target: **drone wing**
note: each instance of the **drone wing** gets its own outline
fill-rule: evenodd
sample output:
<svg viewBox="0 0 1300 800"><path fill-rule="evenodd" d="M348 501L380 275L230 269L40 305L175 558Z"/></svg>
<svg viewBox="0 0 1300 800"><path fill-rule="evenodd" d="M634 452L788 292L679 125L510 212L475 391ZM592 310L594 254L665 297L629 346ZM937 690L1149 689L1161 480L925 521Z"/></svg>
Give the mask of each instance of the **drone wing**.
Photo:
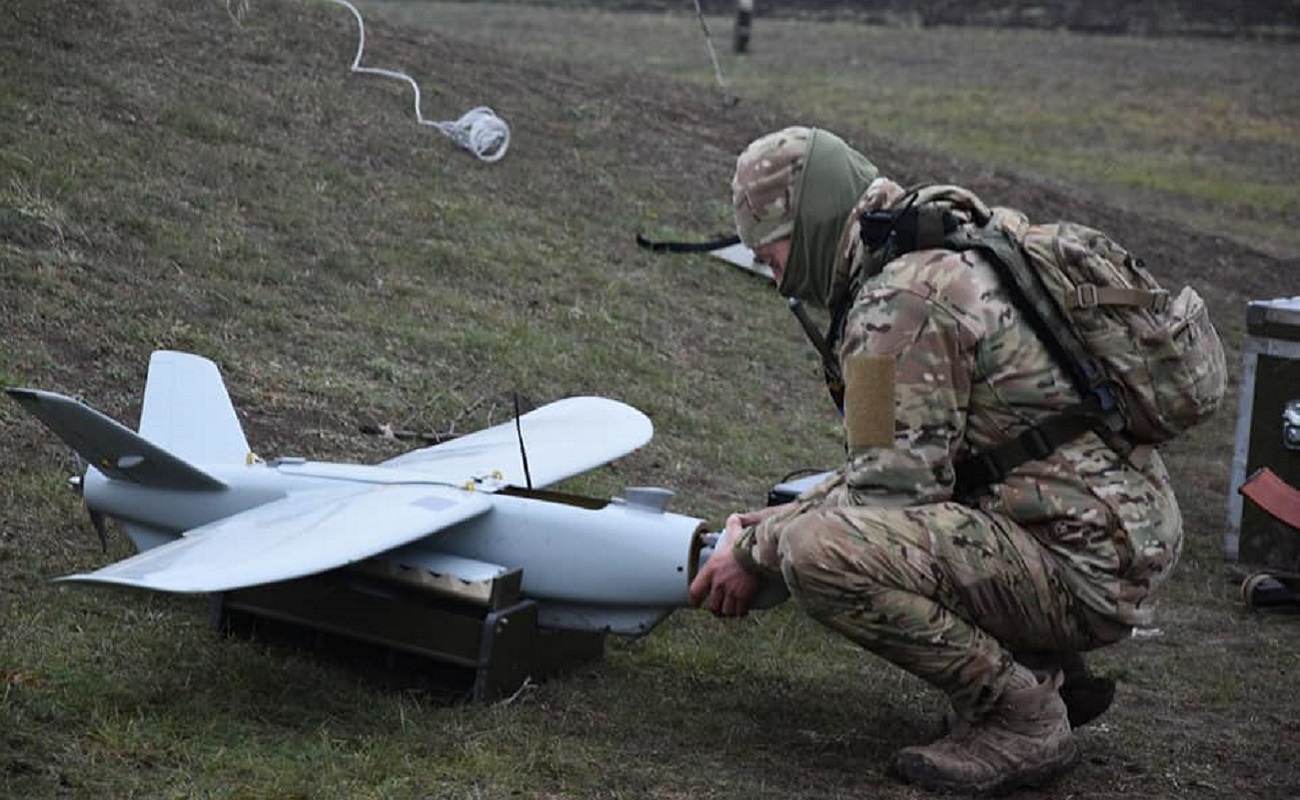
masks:
<svg viewBox="0 0 1300 800"><path fill-rule="evenodd" d="M196 528L175 540L90 573L67 576L59 580L105 583L167 592L196 593L218 592L292 579L341 567L408 543L488 511L491 505L487 497L446 487L402 484L389 485L355 484L347 486L299 493Z"/></svg>
<svg viewBox="0 0 1300 800"><path fill-rule="evenodd" d="M517 429L515 420L481 430L447 442L413 451L383 462L380 466L416 470L456 483L462 482L466 475L487 475L498 470L507 483L522 487L531 480L532 487L540 488L594 468L626 454L647 443L653 436L653 425L644 413L622 402L600 397L573 397L554 402L520 416ZM526 453L527 471L522 453Z"/></svg>

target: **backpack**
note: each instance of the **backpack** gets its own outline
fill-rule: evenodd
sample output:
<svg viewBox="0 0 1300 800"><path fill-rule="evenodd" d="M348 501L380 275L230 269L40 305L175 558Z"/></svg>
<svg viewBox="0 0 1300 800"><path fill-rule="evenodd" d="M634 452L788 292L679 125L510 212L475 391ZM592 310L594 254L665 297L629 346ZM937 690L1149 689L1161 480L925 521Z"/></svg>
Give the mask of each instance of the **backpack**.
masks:
<svg viewBox="0 0 1300 800"><path fill-rule="evenodd" d="M1127 457L1136 447L1162 444L1210 417L1221 404L1226 390L1226 363L1222 344L1200 295L1189 286L1171 296L1146 269L1145 264L1104 233L1077 223L1031 224L1019 210L986 206L976 195L958 187L937 185L910 190L888 208L863 213L859 220L861 240L878 264L908 252L922 249L977 250L993 265L1005 290L1074 385L1083 402L1039 424L1010 441L957 463L957 497L969 496L1002 479L1020 464L1043 457L1091 429ZM842 330L846 309L839 310L835 324Z"/></svg>

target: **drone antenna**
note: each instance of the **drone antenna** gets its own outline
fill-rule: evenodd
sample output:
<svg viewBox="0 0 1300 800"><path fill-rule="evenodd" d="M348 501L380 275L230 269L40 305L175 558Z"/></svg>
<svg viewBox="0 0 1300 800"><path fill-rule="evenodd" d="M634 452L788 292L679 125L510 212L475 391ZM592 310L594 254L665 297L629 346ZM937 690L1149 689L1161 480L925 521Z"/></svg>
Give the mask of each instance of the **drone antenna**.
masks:
<svg viewBox="0 0 1300 800"><path fill-rule="evenodd" d="M530 490L533 488L523 436L520 418L520 406L518 393L514 391L513 395L515 420L517 435L519 442L522 462L525 478L526 488Z"/></svg>

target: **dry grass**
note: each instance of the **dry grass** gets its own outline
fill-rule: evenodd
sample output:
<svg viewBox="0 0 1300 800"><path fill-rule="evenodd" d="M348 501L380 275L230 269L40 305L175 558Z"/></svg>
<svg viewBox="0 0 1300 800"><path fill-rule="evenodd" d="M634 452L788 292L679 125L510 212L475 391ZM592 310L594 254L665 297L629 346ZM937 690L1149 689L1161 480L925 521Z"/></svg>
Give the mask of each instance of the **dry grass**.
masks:
<svg viewBox="0 0 1300 800"><path fill-rule="evenodd" d="M1237 357L1244 299L1293 292L1296 128L1293 51L1266 45L1118 40L988 32L975 35L774 22L759 29L753 60L724 66L745 101L722 109L690 14L629 16L471 6L368 7L369 62L407 70L422 80L426 116L447 119L487 102L512 124L515 142L502 163L486 167L412 120L406 87L347 73L356 34L347 10L327 3L259 0L236 16L220 1L14 0L0 16L0 380L76 394L130 424L152 348L194 349L220 362L255 447L264 453L375 461L399 446L355 433L366 422L426 430L500 422L515 391L535 403L582 392L618 396L648 411L658 430L652 446L567 488L605 496L633 483L677 488L676 509L717 522L793 468L834 463L840 440L810 351L770 287L702 258L667 259L636 250L632 233L697 237L726 227L725 184L734 155L754 134L799 118L837 127L901 178L954 177L1015 205L1095 223L1169 265L1162 274L1203 288ZM129 552L120 536L101 554L76 497L64 490L65 453L34 421L0 404L0 722L0 798L919 797L883 773L893 749L931 736L941 697L820 629L789 606L732 625L680 612L643 641L610 643L606 662L527 690L509 704L465 707L433 693L389 689L314 653L211 636L201 601L98 593L49 582ZM1249 616L1222 577L1219 552L1233 411L1170 449L1188 520L1189 550L1161 606L1160 633L1099 653L1097 665L1122 679L1118 706L1084 737L1087 759L1049 797L1291 798L1300 790L1293 752L1300 707L1287 686L1300 637L1294 618ZM1088 143L1069 133L1079 112L1117 123ZM992 99L1003 121L1040 107L1032 125L971 125ZM1097 161L1118 165L1081 191L1064 187ZM990 93L984 75L1015 84L1010 94ZM1149 161L1151 185L1123 177ZM1066 89L1083 91L1083 106L1061 100Z"/></svg>

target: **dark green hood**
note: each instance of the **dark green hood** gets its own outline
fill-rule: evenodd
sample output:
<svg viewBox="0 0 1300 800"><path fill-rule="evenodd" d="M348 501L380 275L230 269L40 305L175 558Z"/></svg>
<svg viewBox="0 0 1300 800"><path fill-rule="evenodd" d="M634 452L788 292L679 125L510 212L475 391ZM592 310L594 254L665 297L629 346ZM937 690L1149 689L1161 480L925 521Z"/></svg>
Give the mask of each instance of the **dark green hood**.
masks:
<svg viewBox="0 0 1300 800"><path fill-rule="evenodd" d="M798 206L792 235L790 256L779 289L782 295L827 307L830 301L839 254L837 250L846 220L854 206L878 174L876 167L864 156L851 148L835 134L816 128L811 140L798 194Z"/></svg>

